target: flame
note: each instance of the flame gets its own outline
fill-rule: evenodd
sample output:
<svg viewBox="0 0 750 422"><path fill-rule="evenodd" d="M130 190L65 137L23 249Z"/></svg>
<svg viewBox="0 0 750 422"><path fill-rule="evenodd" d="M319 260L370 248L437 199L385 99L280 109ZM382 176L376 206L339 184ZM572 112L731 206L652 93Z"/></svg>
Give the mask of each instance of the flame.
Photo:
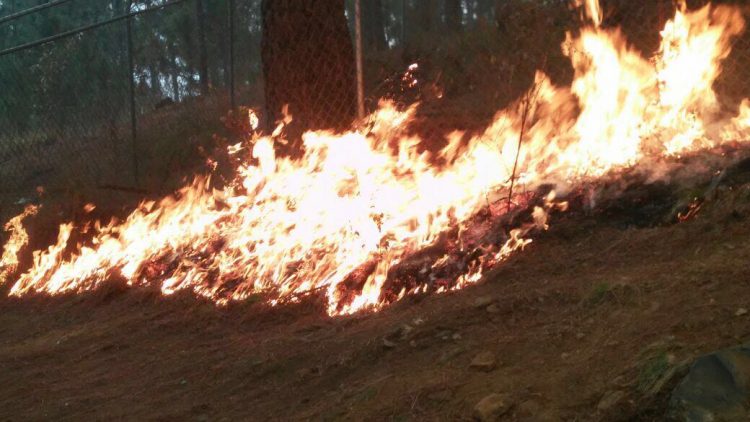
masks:
<svg viewBox="0 0 750 422"><path fill-rule="evenodd" d="M406 131L416 109L399 110L385 101L371 117L371 132L352 131L348 133L308 132L303 136L304 154L300 158L276 157L275 146L283 124L270 136L255 135L248 142L230 147L230 153L240 160L235 181L222 190L211 190L209 178L202 178L157 203L145 202L124 221L94 226L94 238L82 245L69 245L73 224L61 224L57 242L46 250L34 252L32 267L23 272L10 290L14 296L38 292L53 294L92 289L111 278L122 278L130 285L158 284L165 295L186 289L221 303L263 293L271 304L286 302L315 291L325 295L330 315L377 309L408 294L456 290L478 281L485 270L530 245L529 234L547 228L550 211L565 209L550 196L532 212L531 221L511 231L505 241L479 242L462 224L484 208L497 215L508 211L489 198L514 186L530 191L549 182L564 190L609 172L636 165L648 157L667 157L750 136L750 102L744 103L738 118L719 120L717 100L712 88L733 40L745 27L737 8L707 6L691 13L681 9L664 27L660 51L651 61L640 56L618 30L600 28L602 12L597 1L586 0L585 7L593 23L574 38L571 34L563 47L574 66L575 78L571 88L554 86L544 74L538 72L533 89L515 106L497 113L489 128L466 143L461 133L450 134L448 146L435 153L421 152L419 139ZM387 293L390 274L411 255L437 242L444 232L459 226L455 249L474 252L479 257L465 262L448 253L420 269L426 280ZM437 273L444 268L457 268L449 280ZM17 254L13 236L3 256ZM21 217L8 224L19 234ZM523 203L524 193L516 193L510 201Z"/></svg>
<svg viewBox="0 0 750 422"><path fill-rule="evenodd" d="M28 217L34 215L38 212L38 206L32 205L27 205L22 213L9 220L4 227L5 232L9 233L9 238L5 243L2 256L0 258L0 285L4 284L8 276L12 274L17 270L19 263L18 253L29 243L29 237L23 226L23 220Z"/></svg>
<svg viewBox="0 0 750 422"><path fill-rule="evenodd" d="M750 128L750 100L745 99L741 104L739 110L739 114L735 117L731 119L730 123L724 126L720 132L722 141L725 142L740 140L746 135L748 126Z"/></svg>
<svg viewBox="0 0 750 422"><path fill-rule="evenodd" d="M595 27L599 27L601 25L603 18L603 14L600 7L599 0L585 0L585 8L587 16L591 19Z"/></svg>

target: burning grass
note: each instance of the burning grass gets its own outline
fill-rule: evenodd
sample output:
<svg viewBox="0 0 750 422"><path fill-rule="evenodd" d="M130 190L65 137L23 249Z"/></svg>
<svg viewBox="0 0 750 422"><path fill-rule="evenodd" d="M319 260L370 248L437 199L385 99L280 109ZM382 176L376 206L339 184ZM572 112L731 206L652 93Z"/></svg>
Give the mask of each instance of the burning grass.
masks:
<svg viewBox="0 0 750 422"><path fill-rule="evenodd" d="M420 140L406 130L417 107L401 110L386 102L370 118L368 129L341 134L310 132L303 135L304 151L300 157L277 157L275 149L283 140L284 121L272 136L257 135L228 149L236 159L236 177L220 190L212 188L210 177L200 178L174 195L155 202L146 202L123 221L61 224L56 242L44 250L34 252L32 266L21 270L9 293L19 296L35 293L58 294L90 290L113 278L132 286L154 285L166 296L186 290L221 304L262 296L271 305L294 302L311 293L324 295L327 312L332 315L379 309L408 295L456 290L478 281L483 273L530 243L529 236L546 229L552 211L565 211L566 203L557 200L551 186L563 196L619 175L636 172L651 182L666 178L678 157L748 138L750 107L746 102L737 118L723 117L712 87L733 40L745 27L740 12L734 8L709 6L690 13L683 9L664 28L660 53L649 61L633 50L618 30L598 28L599 16L595 1L586 2L593 23L576 36L569 34L563 48L576 72L571 88L554 86L544 74L538 71L533 89L509 109L499 111L487 129L465 141L463 133L450 134L448 145L436 152L425 151Z"/></svg>

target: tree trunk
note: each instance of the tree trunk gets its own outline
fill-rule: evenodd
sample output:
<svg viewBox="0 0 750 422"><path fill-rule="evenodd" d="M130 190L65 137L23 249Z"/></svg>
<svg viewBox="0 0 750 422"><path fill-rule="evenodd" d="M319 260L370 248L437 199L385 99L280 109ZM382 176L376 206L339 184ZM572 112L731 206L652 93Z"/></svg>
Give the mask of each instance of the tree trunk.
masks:
<svg viewBox="0 0 750 422"><path fill-rule="evenodd" d="M377 51L381 51L385 49L387 45L384 22L383 9L383 5L381 0L362 0L363 43L366 49L372 49Z"/></svg>
<svg viewBox="0 0 750 422"><path fill-rule="evenodd" d="M495 0L477 0L477 18L481 20L483 19L487 22L492 22L493 18L493 12Z"/></svg>
<svg viewBox="0 0 750 422"><path fill-rule="evenodd" d="M263 32L261 54L264 75L267 121L271 128L281 117L281 109L287 104L296 125L303 130L314 129L345 129L352 123L356 112L356 92L354 52L345 14L344 0L319 0L311 1L289 0L262 0Z"/></svg>
<svg viewBox="0 0 750 422"><path fill-rule="evenodd" d="M170 45L169 50L172 68L172 72L171 76L172 82L173 98L175 102L180 102L179 79L179 66L176 55L173 48Z"/></svg>
<svg viewBox="0 0 750 422"><path fill-rule="evenodd" d="M404 46L415 46L422 39L428 37L433 28L436 15L435 0L404 0L402 13L404 18L402 18Z"/></svg>
<svg viewBox="0 0 750 422"><path fill-rule="evenodd" d="M152 95L159 97L163 95L161 90L161 86L159 80L159 71L156 65L152 63L149 67L150 78L150 82L152 93Z"/></svg>
<svg viewBox="0 0 750 422"><path fill-rule="evenodd" d="M475 0L467 0L463 3L466 9L466 21L464 22L465 26L469 27L473 27L476 23L475 15L477 14L477 6Z"/></svg>
<svg viewBox="0 0 750 422"><path fill-rule="evenodd" d="M206 30L205 26L206 16L205 8L203 4L203 0L196 0L196 13L198 38L199 58L199 68L200 88L201 94L207 94L210 86L206 40Z"/></svg>
<svg viewBox="0 0 750 422"><path fill-rule="evenodd" d="M407 30L406 30L408 23L408 0L401 0L401 16L400 39L400 44L402 47L406 45L407 37Z"/></svg>
<svg viewBox="0 0 750 422"><path fill-rule="evenodd" d="M448 30L453 32L457 32L461 29L463 12L461 0L445 0L445 18L446 26Z"/></svg>
<svg viewBox="0 0 750 422"><path fill-rule="evenodd" d="M222 74L224 81L224 87L228 89L231 85L230 59L229 54L229 35L228 33L229 29L228 24L226 28L227 29L219 31L220 41L221 46L220 50L222 66Z"/></svg>
<svg viewBox="0 0 750 422"><path fill-rule="evenodd" d="M432 29L433 21L435 13L434 12L434 0L429 0L427 1L415 1L415 7L417 12L419 25L421 30L426 33Z"/></svg>

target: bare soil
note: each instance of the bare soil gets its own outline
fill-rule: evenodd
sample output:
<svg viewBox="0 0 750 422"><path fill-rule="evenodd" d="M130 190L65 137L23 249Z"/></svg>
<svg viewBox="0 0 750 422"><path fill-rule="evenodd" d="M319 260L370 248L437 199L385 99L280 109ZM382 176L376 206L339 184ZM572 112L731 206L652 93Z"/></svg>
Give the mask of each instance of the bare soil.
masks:
<svg viewBox="0 0 750 422"><path fill-rule="evenodd" d="M0 298L0 415L9 420L472 420L476 403L493 392L508 395L510 407L500 420L557 421L663 420L668 394L689 361L702 354L750 340L750 316L739 311L750 304L750 244L750 185L723 187L695 218L684 223L637 228L610 216L575 213L554 218L551 230L538 236L528 248L488 274L480 284L455 293L408 298L378 313L335 318L325 316L320 303L312 299L301 304L274 308L250 301L224 308L183 295L163 297L149 290L127 290L115 284L86 295L52 298ZM470 368L471 361L481 352L492 352L497 362L494 368ZM623 397L611 404L601 403L604 396L616 392Z"/></svg>

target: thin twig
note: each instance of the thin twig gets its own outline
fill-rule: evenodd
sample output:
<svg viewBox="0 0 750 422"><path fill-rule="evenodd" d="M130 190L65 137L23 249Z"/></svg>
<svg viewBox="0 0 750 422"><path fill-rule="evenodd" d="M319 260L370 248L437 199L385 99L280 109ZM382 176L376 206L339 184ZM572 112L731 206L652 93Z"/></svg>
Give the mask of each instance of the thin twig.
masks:
<svg viewBox="0 0 750 422"><path fill-rule="evenodd" d="M510 185L507 203L507 210L510 211L512 203L513 191L514 187L515 179L520 152L525 132L526 125L526 121L528 116L530 100L527 93L523 100L523 106L522 121L521 130L519 134L517 149L515 157L514 162L510 183Z"/></svg>
<svg viewBox="0 0 750 422"><path fill-rule="evenodd" d="M532 109L533 103L535 103L540 90L539 84L535 81L530 91L525 94L522 101L523 109L521 130L519 134L517 149L510 181L510 185L507 203L507 209L510 210L512 204L513 192L519 157L526 129L527 120ZM541 69L546 68L546 56L543 56Z"/></svg>

